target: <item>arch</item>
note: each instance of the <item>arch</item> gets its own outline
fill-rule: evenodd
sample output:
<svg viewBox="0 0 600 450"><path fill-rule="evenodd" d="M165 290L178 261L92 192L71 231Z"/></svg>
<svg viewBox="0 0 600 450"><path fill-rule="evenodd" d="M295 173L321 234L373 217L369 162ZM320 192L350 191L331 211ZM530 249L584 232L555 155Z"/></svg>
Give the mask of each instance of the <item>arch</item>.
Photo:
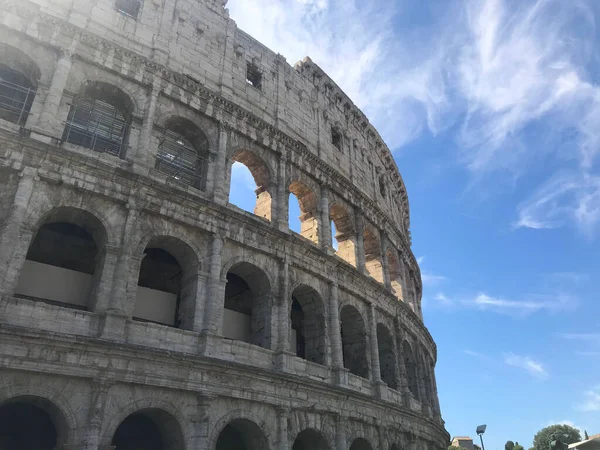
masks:
<svg viewBox="0 0 600 450"><path fill-rule="evenodd" d="M25 125L31 109L36 93L38 81L41 76L41 72L38 66L33 59L20 50L12 46L0 43L0 119L6 120L21 126Z"/></svg>
<svg viewBox="0 0 600 450"><path fill-rule="evenodd" d="M142 448L149 450L180 450L185 448L185 440L181 428L177 419L167 412L161 409L155 408L150 408L137 411L127 416L118 426L112 438L111 445L115 446L115 450L136 450Z"/></svg>
<svg viewBox="0 0 600 450"><path fill-rule="evenodd" d="M409 390L415 399L419 400L418 384L417 373L417 367L415 355L409 343L405 339L402 344L402 352L406 374L407 379L407 383Z"/></svg>
<svg viewBox="0 0 600 450"><path fill-rule="evenodd" d="M393 249L388 249L386 254L387 256L391 287L392 292L399 300L403 300L404 298L402 275L402 270L397 256L397 252L392 250Z"/></svg>
<svg viewBox="0 0 600 450"><path fill-rule="evenodd" d="M369 368L367 356L367 339L365 323L359 311L354 306L346 305L341 310L340 315L342 344L344 365L351 373L364 378L369 378Z"/></svg>
<svg viewBox="0 0 600 450"><path fill-rule="evenodd" d="M134 319L153 322L161 324L183 328L189 330L193 329L193 320L195 311L199 268L199 259L195 251L187 244L181 240L170 236L158 236L149 240L144 251L144 257L141 264L138 279L138 287L133 315Z"/></svg>
<svg viewBox="0 0 600 450"><path fill-rule="evenodd" d="M177 116L173 116L165 121L163 132L160 137L160 141L155 161L155 167L159 172L200 190L205 190L208 167L209 151L209 142L204 132L194 123L189 119Z"/></svg>
<svg viewBox="0 0 600 450"><path fill-rule="evenodd" d="M46 398L29 395L23 395L8 399L0 404L0 447L4 450L52 450L67 443L69 438L70 427L64 414L55 404Z"/></svg>
<svg viewBox="0 0 600 450"><path fill-rule="evenodd" d="M353 217L349 214L347 209L342 205L338 203L333 203L330 208L330 219L334 224L336 232L335 239L337 242L337 250L336 254L341 258L350 264L356 267L356 242L355 229L353 221Z"/></svg>
<svg viewBox="0 0 600 450"><path fill-rule="evenodd" d="M298 434L292 446L292 450L328 450L331 448L328 443L326 439L321 432L314 429L306 429Z"/></svg>
<svg viewBox="0 0 600 450"><path fill-rule="evenodd" d="M372 227L366 226L363 232L365 259L365 267L368 274L378 282L383 283L383 266L382 262L381 243L377 232Z"/></svg>
<svg viewBox="0 0 600 450"><path fill-rule="evenodd" d="M130 97L121 89L111 84L99 81L90 82L84 84L80 92L71 106L63 135L63 140L73 144L82 146L98 152L111 154L120 157L124 157L130 128L135 106Z"/></svg>
<svg viewBox="0 0 600 450"><path fill-rule="evenodd" d="M319 241L318 235L319 235L318 215L319 215L317 198L313 190L306 184L300 181L292 181L289 185L289 192L297 198L301 214L299 218L301 226L300 231L300 235L312 242L318 245Z"/></svg>
<svg viewBox="0 0 600 450"><path fill-rule="evenodd" d="M51 210L38 223L38 228L27 252L25 263L21 271L15 295L83 310L92 309L100 281L106 253L107 231L101 221L93 214L85 210L69 207L59 207Z"/></svg>
<svg viewBox="0 0 600 450"><path fill-rule="evenodd" d="M228 269L226 276L227 283L225 289L223 323L223 337L240 340L269 349L271 348L271 321L272 297L271 284L268 277L263 270L253 264L246 262L238 262Z"/></svg>
<svg viewBox="0 0 600 450"><path fill-rule="evenodd" d="M267 438L259 426L255 422L245 418L238 418L230 421L221 429L216 440L215 450L228 450L232 449L241 450L268 450L269 446Z"/></svg>
<svg viewBox="0 0 600 450"><path fill-rule="evenodd" d="M233 154L231 158L232 163L239 163L244 165L250 172L257 187L255 191L256 195L256 201L254 209L254 214L270 221L272 220L272 200L270 190L270 175L268 167L263 160L253 151L242 149Z"/></svg>
<svg viewBox="0 0 600 450"><path fill-rule="evenodd" d="M292 334L291 351L296 353L296 356L318 364L325 364L326 343L325 312L324 304L322 298L315 289L305 285L301 285L294 289L292 293L291 318Z"/></svg>
<svg viewBox="0 0 600 450"><path fill-rule="evenodd" d="M398 389L396 378L396 360L394 356L394 348L392 335L389 330L385 325L378 323L377 326L377 331L378 347L380 367L380 373L382 381L386 383L391 389Z"/></svg>
<svg viewBox="0 0 600 450"><path fill-rule="evenodd" d="M372 446L370 444L366 439L362 438L356 438L352 443L350 447L350 450L373 450Z"/></svg>

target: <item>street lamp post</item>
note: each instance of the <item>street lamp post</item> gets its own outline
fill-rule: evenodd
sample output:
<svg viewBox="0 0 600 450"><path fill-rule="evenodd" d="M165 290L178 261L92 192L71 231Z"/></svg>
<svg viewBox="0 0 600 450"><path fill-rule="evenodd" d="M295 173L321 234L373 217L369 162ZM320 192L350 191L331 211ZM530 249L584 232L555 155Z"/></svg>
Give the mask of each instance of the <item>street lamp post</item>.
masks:
<svg viewBox="0 0 600 450"><path fill-rule="evenodd" d="M485 450L483 441L483 437L482 437L486 430L487 425L481 425L477 427L476 431L477 435L479 435L481 441L482 449L483 450Z"/></svg>

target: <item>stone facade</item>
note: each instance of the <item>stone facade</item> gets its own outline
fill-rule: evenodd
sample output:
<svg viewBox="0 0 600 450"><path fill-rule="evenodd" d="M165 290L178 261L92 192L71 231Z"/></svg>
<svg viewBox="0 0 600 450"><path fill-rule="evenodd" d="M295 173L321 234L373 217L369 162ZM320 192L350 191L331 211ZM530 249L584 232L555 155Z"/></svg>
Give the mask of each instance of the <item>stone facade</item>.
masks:
<svg viewBox="0 0 600 450"><path fill-rule="evenodd" d="M391 154L365 116L320 68L307 58L293 67L235 26L222 0L0 0L0 437L0 448L71 449L273 450L332 449L340 450L443 449L450 440L441 417L434 373L436 346L422 321L420 270L410 248L408 194ZM257 185L255 215L245 212L227 202L233 162L248 166ZM302 211L300 235L288 230L289 193L296 195ZM337 252L332 243L332 221L336 228Z"/></svg>

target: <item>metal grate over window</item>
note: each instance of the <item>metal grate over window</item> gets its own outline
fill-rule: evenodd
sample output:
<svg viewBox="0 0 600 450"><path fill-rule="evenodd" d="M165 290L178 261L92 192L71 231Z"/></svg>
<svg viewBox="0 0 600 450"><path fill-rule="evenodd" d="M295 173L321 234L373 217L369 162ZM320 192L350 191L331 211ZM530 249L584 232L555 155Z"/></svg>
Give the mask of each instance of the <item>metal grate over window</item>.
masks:
<svg viewBox="0 0 600 450"><path fill-rule="evenodd" d="M24 76L10 69L5 68L0 70L0 118L12 122L21 126L25 124L35 97L36 91Z"/></svg>
<svg viewBox="0 0 600 450"><path fill-rule="evenodd" d="M88 99L83 98L77 101L70 110L63 140L68 142L86 147L99 152L105 152L120 157L125 145L125 139L128 125L122 113L114 106L100 100Z"/></svg>
<svg viewBox="0 0 600 450"><path fill-rule="evenodd" d="M164 134L163 139L158 150L155 167L158 171L193 187L200 188L203 175L205 172L207 161L205 156L200 154L188 140L180 134L170 130L166 130Z"/></svg>
<svg viewBox="0 0 600 450"><path fill-rule="evenodd" d="M116 0L115 5L116 9L120 12L130 17L137 19L140 10L142 5L142 0Z"/></svg>

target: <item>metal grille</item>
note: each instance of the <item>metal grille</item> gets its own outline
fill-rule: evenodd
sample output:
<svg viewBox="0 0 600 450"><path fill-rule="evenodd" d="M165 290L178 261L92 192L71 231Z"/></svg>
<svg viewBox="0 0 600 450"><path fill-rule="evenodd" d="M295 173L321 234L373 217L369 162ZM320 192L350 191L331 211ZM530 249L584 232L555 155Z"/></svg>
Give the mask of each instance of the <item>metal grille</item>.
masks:
<svg viewBox="0 0 600 450"><path fill-rule="evenodd" d="M19 125L24 125L26 121L32 105L36 92L34 89L14 83L0 77L0 118L10 121Z"/></svg>
<svg viewBox="0 0 600 450"><path fill-rule="evenodd" d="M68 142L86 147L99 152L104 152L120 156L124 148L127 129L127 123L122 113L114 106L100 100L86 99L81 99L72 106L64 133L64 139Z"/></svg>
<svg viewBox="0 0 600 450"><path fill-rule="evenodd" d="M115 5L117 10L122 13L135 19L137 18L140 8L141 10L142 0L116 0Z"/></svg>
<svg viewBox="0 0 600 450"><path fill-rule="evenodd" d="M158 171L193 187L200 188L202 176L205 172L206 157L198 153L191 143L182 136L172 131L166 131L158 150L155 166Z"/></svg>

